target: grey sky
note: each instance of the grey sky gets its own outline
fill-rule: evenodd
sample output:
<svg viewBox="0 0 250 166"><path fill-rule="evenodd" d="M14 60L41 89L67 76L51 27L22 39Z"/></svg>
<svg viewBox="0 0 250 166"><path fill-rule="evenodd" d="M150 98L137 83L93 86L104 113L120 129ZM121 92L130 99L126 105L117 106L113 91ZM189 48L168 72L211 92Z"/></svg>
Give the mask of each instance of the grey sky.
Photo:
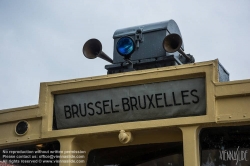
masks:
<svg viewBox="0 0 250 166"><path fill-rule="evenodd" d="M249 52L250 44L250 0L222 0L218 1L214 0L205 1L195 0L189 0L185 1L179 0L128 0L124 1L110 0L77 0L71 1L67 0L24 0L20 1L16 0L0 0L0 109L3 109L38 104L40 82L47 82L52 81L86 77L106 74L104 66L109 63L100 59L90 60L85 58L82 53L82 46L89 38L97 38L103 43L103 51L111 57L113 56L113 34L116 29L173 19L176 21L182 34L186 53L190 53L195 56L196 62L212 60L218 58L225 68L229 71L231 80L250 79L250 56Z"/></svg>

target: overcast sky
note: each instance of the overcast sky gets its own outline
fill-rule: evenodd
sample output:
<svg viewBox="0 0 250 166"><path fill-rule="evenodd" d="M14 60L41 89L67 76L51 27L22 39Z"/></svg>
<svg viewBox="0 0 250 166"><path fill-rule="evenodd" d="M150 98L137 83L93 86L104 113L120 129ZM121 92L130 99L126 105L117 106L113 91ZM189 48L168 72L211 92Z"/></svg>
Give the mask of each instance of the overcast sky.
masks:
<svg viewBox="0 0 250 166"><path fill-rule="evenodd" d="M197 62L213 60L218 58L223 65L230 73L230 80L250 79L250 0L209 0L205 1L195 0L108 0L35 0L0 0L0 109L4 109L23 106L38 104L40 82L46 82L93 76L106 74L105 65L109 63L100 59L90 60L84 57L81 50L84 43L91 38L98 38L102 43L103 47L103 51L111 57L113 57L113 33L118 29L173 19L177 22L181 32L185 46L185 52L193 54Z"/></svg>

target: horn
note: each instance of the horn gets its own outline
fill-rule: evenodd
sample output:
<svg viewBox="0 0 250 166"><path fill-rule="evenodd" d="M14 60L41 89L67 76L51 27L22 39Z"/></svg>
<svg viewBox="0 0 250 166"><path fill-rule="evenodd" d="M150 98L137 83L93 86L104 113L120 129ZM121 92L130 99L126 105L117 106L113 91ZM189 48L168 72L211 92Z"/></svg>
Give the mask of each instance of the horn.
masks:
<svg viewBox="0 0 250 166"><path fill-rule="evenodd" d="M101 58L111 63L113 63L113 60L107 55L102 51L102 45L100 41L96 39L91 39L87 41L84 45L82 51L85 57L91 59L93 59L97 57Z"/></svg>
<svg viewBox="0 0 250 166"><path fill-rule="evenodd" d="M172 53L177 51L181 54L187 59L191 62L192 60L193 62L193 59L184 53L181 48L182 42L182 37L181 39L180 35L176 34L170 34L164 38L163 42L163 46L166 52Z"/></svg>

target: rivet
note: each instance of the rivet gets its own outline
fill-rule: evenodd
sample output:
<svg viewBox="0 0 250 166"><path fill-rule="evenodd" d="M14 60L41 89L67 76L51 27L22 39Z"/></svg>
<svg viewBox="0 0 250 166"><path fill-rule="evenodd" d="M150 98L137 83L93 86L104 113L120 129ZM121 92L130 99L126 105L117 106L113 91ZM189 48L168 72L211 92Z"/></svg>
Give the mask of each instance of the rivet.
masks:
<svg viewBox="0 0 250 166"><path fill-rule="evenodd" d="M219 120L220 118L221 117L216 118Z"/></svg>
<svg viewBox="0 0 250 166"><path fill-rule="evenodd" d="M133 138L131 132L126 132L125 130L121 130L118 136L120 142L124 144L126 144L130 142L132 142Z"/></svg>
<svg viewBox="0 0 250 166"><path fill-rule="evenodd" d="M229 118L232 118L232 116L229 116Z"/></svg>
<svg viewBox="0 0 250 166"><path fill-rule="evenodd" d="M246 115L243 115L243 117L246 117Z"/></svg>

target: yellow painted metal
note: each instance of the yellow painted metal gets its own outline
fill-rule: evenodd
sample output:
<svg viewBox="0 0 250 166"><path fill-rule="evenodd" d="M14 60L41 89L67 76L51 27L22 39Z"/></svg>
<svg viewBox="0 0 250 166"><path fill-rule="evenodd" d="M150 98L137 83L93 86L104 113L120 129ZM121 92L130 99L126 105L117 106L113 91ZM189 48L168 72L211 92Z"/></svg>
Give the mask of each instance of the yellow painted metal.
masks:
<svg viewBox="0 0 250 166"><path fill-rule="evenodd" d="M184 159L185 166L192 165L199 165L199 140L198 135L201 128L208 126L234 125L249 124L250 120L250 115L249 111L250 105L250 80L223 82L218 82L218 60L177 66L166 67L137 71L101 76L61 81L40 83L39 105L3 110L0 111L0 149L2 148L33 143L39 143L47 141L59 140L61 146L61 150L85 150L88 155L89 150L100 148L144 144L183 141ZM157 82L194 78L205 77L206 89L206 115L202 116L185 117L164 119L121 123L57 130L52 130L53 116L53 95L58 94L94 90L136 85ZM15 134L15 126L19 120L26 120L30 125L30 129L25 135L19 136ZM119 141L118 136L121 130L130 131L133 137L133 141L127 144L123 144ZM61 163L60 165L76 165L78 164ZM85 160L87 162L87 155Z"/></svg>
<svg viewBox="0 0 250 166"><path fill-rule="evenodd" d="M191 165L196 166L200 165L199 158L200 157L199 152L199 143L198 134L199 134L198 130L199 126L198 125L196 126L190 126L180 127L182 131L183 135L183 142L184 160L184 165L191 166Z"/></svg>

